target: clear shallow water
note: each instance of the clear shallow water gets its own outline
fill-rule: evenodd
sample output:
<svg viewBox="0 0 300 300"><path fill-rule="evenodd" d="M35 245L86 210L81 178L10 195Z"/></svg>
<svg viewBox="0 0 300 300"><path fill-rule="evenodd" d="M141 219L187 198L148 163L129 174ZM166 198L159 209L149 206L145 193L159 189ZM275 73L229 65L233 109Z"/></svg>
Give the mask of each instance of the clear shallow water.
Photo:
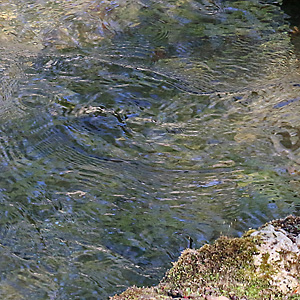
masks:
<svg viewBox="0 0 300 300"><path fill-rule="evenodd" d="M227 1L215 3L204 1L77 1L11 1L1 3L0 112L0 202L1 270L0 295L11 295L11 299L103 299L132 285L155 285L184 248L189 247L189 237L193 238L193 247L199 247L223 234L239 236L250 227L257 227L269 220L292 213L299 214L299 157L298 153L299 121L297 116L299 88L298 55L287 34L288 28L282 11L268 1Z"/></svg>

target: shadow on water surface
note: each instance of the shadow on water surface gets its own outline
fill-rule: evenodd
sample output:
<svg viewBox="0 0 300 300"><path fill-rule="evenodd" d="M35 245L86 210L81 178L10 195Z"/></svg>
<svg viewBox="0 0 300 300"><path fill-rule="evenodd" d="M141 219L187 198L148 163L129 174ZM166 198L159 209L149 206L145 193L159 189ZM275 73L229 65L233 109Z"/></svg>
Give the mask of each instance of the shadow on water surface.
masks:
<svg viewBox="0 0 300 300"><path fill-rule="evenodd" d="M299 1L293 0L283 0L281 4L282 11L283 10L289 17L288 19L292 26L299 26L300 24L300 15L299 11L300 7Z"/></svg>
<svg viewBox="0 0 300 300"><path fill-rule="evenodd" d="M299 214L299 167L298 133L300 124L294 112L298 109L299 79L296 56L288 34L289 27L280 8L267 1L131 1L73 1L2 2L0 19L2 44L1 48L0 169L0 198L1 272L0 295L9 294L18 299L103 299L132 285L154 285L183 249L189 246L191 238L196 248L222 234L237 236L250 227L256 227L270 220L291 213Z"/></svg>

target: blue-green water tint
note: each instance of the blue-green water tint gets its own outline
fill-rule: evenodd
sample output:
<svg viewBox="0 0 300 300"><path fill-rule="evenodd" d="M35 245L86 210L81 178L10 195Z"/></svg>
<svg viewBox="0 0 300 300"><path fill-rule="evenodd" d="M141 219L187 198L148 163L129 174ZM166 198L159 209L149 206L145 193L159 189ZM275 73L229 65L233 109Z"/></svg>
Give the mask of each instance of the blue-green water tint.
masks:
<svg viewBox="0 0 300 300"><path fill-rule="evenodd" d="M196 248L224 234L239 236L250 227L257 227L269 220L292 213L299 214L299 159L297 142L299 137L298 100L300 80L295 52L287 33L288 26L280 9L269 1L115 1L9 1L1 3L0 112L0 203L0 266L1 272L0 295L11 295L11 299L104 299L134 284L139 286L156 284L184 248L188 247L190 236Z"/></svg>

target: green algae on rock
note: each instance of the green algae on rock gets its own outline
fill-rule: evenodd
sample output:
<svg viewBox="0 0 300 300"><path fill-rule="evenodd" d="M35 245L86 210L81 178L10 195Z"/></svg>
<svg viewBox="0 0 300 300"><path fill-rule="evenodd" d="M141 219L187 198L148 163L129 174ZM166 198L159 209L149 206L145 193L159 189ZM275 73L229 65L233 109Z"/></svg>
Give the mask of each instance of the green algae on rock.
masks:
<svg viewBox="0 0 300 300"><path fill-rule="evenodd" d="M110 300L141 299L223 299L243 300L270 299L300 299L300 217L289 216L284 219L275 220L266 224L257 230L251 230L240 238L220 237L213 245L205 245L198 250L190 249L185 249L179 259L167 273L158 286L150 288L131 287L121 294L114 296Z"/></svg>

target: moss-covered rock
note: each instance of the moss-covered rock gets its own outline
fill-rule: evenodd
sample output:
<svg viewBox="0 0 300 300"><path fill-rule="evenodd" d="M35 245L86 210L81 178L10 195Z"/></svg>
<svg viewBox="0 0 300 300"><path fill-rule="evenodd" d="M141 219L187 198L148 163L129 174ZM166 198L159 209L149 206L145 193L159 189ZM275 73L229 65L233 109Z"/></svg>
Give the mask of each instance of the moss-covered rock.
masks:
<svg viewBox="0 0 300 300"><path fill-rule="evenodd" d="M142 288L132 287L121 294L114 296L110 300L137 299L200 299L213 300L230 299L234 300L275 299L300 299L300 217L287 216L287 218L273 221L256 230L249 231L241 238L220 237L213 245L205 245L198 250L185 249L179 259L167 273L158 286L150 288Z"/></svg>

